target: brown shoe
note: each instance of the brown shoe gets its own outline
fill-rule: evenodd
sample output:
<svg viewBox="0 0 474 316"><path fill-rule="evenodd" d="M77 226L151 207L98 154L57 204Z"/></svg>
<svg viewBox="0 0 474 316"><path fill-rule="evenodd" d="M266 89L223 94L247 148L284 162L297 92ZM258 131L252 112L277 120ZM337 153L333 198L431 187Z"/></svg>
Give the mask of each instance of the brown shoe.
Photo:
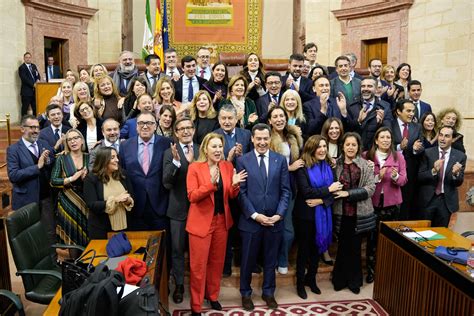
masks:
<svg viewBox="0 0 474 316"><path fill-rule="evenodd" d="M254 310L254 304L250 296L242 296L242 304L243 308L247 311L251 311Z"/></svg>
<svg viewBox="0 0 474 316"><path fill-rule="evenodd" d="M184 285L176 285L176 287L173 293L172 297L175 304L179 304L182 303L183 299L184 289Z"/></svg>
<svg viewBox="0 0 474 316"><path fill-rule="evenodd" d="M272 309L276 309L278 308L278 304L275 299L274 296L268 296L262 295L262 301L263 299L266 303L268 307L268 308Z"/></svg>

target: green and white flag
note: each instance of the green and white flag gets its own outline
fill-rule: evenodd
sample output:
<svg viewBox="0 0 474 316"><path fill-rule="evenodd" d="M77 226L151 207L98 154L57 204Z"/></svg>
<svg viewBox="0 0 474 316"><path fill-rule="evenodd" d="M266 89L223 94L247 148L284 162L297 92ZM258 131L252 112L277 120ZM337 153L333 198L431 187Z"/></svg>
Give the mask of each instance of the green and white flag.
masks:
<svg viewBox="0 0 474 316"><path fill-rule="evenodd" d="M145 59L148 55L153 53L154 47L154 38L152 30L151 18L150 9L150 5L149 0L146 0L146 12L144 30L143 42L142 53L142 59Z"/></svg>

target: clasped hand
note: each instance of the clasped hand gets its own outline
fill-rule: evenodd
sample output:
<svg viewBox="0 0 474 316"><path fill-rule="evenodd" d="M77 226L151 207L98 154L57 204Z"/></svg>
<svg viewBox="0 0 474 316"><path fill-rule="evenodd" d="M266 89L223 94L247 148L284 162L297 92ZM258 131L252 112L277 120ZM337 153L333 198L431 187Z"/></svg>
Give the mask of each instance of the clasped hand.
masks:
<svg viewBox="0 0 474 316"><path fill-rule="evenodd" d="M257 222L264 226L272 226L281 219L281 216L279 215L274 215L270 217L266 216L262 214L259 214L255 219Z"/></svg>

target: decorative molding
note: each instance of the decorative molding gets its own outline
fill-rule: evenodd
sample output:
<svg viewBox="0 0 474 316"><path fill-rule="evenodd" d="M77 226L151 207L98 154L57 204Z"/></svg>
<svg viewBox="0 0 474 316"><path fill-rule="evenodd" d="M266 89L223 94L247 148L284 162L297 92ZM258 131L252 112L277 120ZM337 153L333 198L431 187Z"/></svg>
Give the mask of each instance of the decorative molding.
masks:
<svg viewBox="0 0 474 316"><path fill-rule="evenodd" d="M349 8L336 10L332 10L332 12L339 21L359 18L385 14L396 11L405 10L409 9L413 4L415 0L400 0L396 1L383 1L378 3L365 5Z"/></svg>
<svg viewBox="0 0 474 316"><path fill-rule="evenodd" d="M92 8L85 6L76 5L62 2L58 1L34 0L21 0L25 7L31 7L37 10L45 11L54 14L72 17L84 18L91 19L99 9Z"/></svg>

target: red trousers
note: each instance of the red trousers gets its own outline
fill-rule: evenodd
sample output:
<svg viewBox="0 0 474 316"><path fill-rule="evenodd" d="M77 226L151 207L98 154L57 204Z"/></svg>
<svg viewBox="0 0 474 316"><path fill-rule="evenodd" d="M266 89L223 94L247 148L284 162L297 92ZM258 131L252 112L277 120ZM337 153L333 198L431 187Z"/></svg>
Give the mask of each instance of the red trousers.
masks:
<svg viewBox="0 0 474 316"><path fill-rule="evenodd" d="M220 290L220 286L225 258L226 247L228 234L226 228L224 214L214 216L208 234L204 237L199 237L195 235L189 234L190 264L190 278L191 308L193 312L201 312L204 297L212 301L218 300Z"/></svg>

